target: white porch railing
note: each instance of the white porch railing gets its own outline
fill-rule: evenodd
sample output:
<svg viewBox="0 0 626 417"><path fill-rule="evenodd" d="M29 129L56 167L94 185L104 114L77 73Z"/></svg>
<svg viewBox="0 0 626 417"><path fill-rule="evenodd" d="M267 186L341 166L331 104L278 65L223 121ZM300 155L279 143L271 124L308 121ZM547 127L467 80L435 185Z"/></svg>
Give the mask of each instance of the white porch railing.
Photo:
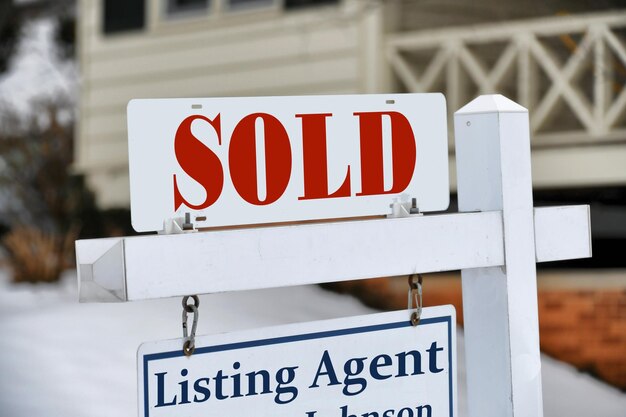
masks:
<svg viewBox="0 0 626 417"><path fill-rule="evenodd" d="M454 28L390 34L386 46L387 57L395 74L409 92L443 91L447 96L449 110L457 109L479 94L501 93L529 108L534 147L626 142L626 10L609 13L565 16Z"/></svg>

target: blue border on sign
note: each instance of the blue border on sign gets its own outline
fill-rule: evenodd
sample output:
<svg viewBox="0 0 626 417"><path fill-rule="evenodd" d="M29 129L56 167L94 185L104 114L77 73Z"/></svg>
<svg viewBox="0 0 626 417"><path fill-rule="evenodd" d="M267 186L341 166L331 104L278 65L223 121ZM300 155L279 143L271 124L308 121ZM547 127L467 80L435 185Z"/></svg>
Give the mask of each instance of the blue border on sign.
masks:
<svg viewBox="0 0 626 417"><path fill-rule="evenodd" d="M238 342L204 347L195 349L194 355L247 348L295 342L364 333L395 329L413 326L409 320L382 324L318 332L242 342ZM448 359L450 372L449 373L449 417L453 417L453 375L452 352L452 316L441 316L432 318L422 319L417 326L440 323L446 323L448 330ZM150 361L179 357L184 356L182 349L173 351L143 355L144 403L144 413L145 417L149 417L148 369L148 365Z"/></svg>

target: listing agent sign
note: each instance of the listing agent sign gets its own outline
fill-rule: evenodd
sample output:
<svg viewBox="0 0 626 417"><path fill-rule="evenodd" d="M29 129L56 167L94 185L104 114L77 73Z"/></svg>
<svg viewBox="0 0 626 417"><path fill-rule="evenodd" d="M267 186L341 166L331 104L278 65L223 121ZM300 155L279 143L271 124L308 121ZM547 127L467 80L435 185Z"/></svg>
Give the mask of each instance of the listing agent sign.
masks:
<svg viewBox="0 0 626 417"><path fill-rule="evenodd" d="M411 326L409 310L253 330L246 332L197 337L195 353L188 357L183 354L181 339L142 344L138 351L139 417L183 416L194 417L212 415L224 417L256 416L291 417L452 417L456 415L456 359L455 312L452 306L424 308L419 326Z"/></svg>

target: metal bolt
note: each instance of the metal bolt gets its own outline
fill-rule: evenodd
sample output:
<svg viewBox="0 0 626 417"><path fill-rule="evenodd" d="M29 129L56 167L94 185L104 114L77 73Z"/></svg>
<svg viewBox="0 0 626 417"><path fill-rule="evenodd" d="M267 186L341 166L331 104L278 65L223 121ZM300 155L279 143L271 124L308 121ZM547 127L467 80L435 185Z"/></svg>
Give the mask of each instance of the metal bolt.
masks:
<svg viewBox="0 0 626 417"><path fill-rule="evenodd" d="M193 224L191 222L191 216L189 212L186 212L185 214L184 221L182 229L185 230L193 230L194 228Z"/></svg>

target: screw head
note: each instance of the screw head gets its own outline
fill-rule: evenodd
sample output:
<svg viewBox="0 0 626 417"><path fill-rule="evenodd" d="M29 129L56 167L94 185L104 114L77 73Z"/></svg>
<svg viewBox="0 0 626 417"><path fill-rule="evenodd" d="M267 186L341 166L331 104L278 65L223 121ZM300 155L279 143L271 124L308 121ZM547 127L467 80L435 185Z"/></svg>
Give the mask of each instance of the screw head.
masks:
<svg viewBox="0 0 626 417"><path fill-rule="evenodd" d="M420 321L420 318L417 312L413 312L410 319L411 325L414 327L418 325Z"/></svg>
<svg viewBox="0 0 626 417"><path fill-rule="evenodd" d="M183 351L184 355L188 357L192 355L194 353L195 349L195 345L191 343L191 341L190 340L186 340L183 345Z"/></svg>

